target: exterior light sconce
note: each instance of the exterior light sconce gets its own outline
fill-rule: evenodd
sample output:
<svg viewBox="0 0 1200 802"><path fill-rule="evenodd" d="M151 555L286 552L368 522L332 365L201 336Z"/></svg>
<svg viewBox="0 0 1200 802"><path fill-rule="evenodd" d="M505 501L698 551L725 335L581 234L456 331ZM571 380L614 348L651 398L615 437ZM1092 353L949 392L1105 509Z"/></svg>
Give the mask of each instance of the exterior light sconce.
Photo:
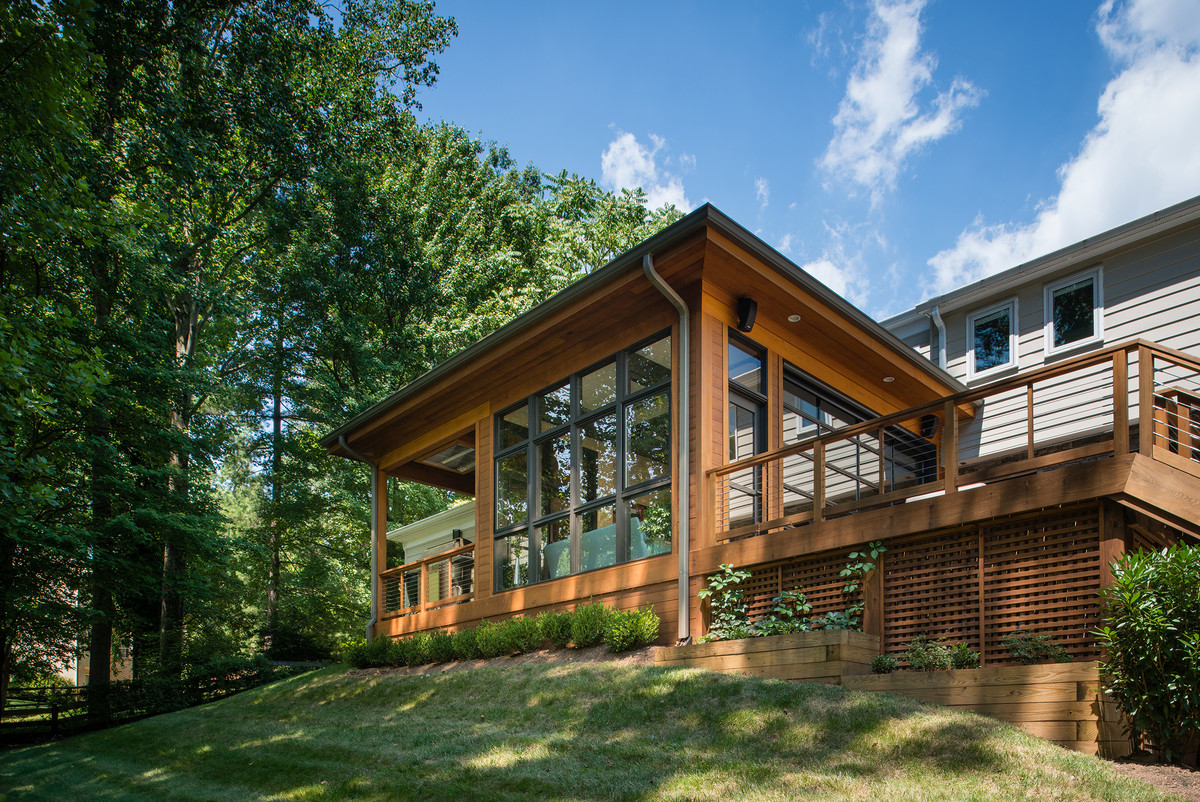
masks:
<svg viewBox="0 0 1200 802"><path fill-rule="evenodd" d="M747 333L752 331L755 321L758 305L756 301L748 297L741 297L737 299L737 312L738 320L736 328L740 331Z"/></svg>

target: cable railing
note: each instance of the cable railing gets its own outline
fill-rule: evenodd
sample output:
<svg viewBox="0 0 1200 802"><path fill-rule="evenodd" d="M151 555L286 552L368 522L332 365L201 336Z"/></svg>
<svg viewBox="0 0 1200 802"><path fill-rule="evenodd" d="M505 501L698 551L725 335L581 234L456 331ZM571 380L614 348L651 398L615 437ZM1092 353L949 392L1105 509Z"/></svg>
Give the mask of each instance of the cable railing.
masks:
<svg viewBox="0 0 1200 802"><path fill-rule="evenodd" d="M780 529L813 524L844 514L908 501L1082 461L1128 453L1132 447L1149 456L1200 476L1200 359L1144 340L1134 340L966 391L904 411L858 423L714 469L707 473L709 497L718 540L727 541Z"/></svg>
<svg viewBox="0 0 1200 802"><path fill-rule="evenodd" d="M468 544L385 571L380 574L382 617L394 617L405 616L471 601L474 597L475 558L473 542Z"/></svg>

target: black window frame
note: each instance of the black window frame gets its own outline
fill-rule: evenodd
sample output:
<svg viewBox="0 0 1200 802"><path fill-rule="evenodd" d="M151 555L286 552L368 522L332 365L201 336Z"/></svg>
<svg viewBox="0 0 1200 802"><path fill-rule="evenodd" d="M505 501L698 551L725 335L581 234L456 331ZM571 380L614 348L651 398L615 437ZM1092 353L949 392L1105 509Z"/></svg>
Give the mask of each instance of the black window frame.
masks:
<svg viewBox="0 0 1200 802"><path fill-rule="evenodd" d="M616 562L588 570L598 570L634 561L620 558L630 553L628 507L635 497L664 489L670 491L673 481L671 456L674 446L673 412L674 342L669 327L642 339L555 382L496 413L493 422L494 443L498 445L503 417L524 406L530 420L525 439L493 452L493 543L525 531L528 563L526 583L507 588L501 587L500 564L493 560L494 593L583 573L581 518L586 514L612 506L615 531ZM667 406L667 454L663 474L628 486L627 413L637 402L663 395ZM582 500L581 428L608 416L615 417L615 492L588 500ZM542 515L540 446L565 434L569 437L570 468L569 495L567 508ZM499 461L524 451L526 458L526 519L500 527L498 517ZM665 339L669 342L670 358L665 378L655 384L630 391L629 358L639 350ZM541 528L565 519L568 524L570 564L568 573L557 577L543 576ZM583 412L581 397L581 378L611 364L615 365L615 394L611 402ZM566 384L571 389L568 420L542 432L538 406L540 397ZM671 551L676 547L672 536Z"/></svg>

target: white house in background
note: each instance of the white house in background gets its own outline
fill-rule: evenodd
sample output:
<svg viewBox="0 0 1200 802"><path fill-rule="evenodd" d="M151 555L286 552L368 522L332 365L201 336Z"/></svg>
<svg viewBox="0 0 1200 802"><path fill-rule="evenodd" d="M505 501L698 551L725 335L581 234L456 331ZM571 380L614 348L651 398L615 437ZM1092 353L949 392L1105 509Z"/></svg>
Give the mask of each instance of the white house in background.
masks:
<svg viewBox="0 0 1200 802"><path fill-rule="evenodd" d="M387 567L394 567L390 554L394 543L403 549L403 563L414 563L430 556L446 553L446 558L430 571L427 590L427 602L471 594L474 588L474 560L468 549L476 540L476 517L474 504L464 503L418 521L387 532L389 558ZM390 601L408 606L420 603L419 572L415 572L391 591L398 597Z"/></svg>
<svg viewBox="0 0 1200 802"><path fill-rule="evenodd" d="M1141 339L1193 355L1200 353L1200 201L1197 197L922 303L910 310L881 322L885 328L969 387L987 384L1092 353L1114 344ZM979 457L1003 453L1023 446L1030 417L1025 410L1037 404L1040 442L1079 441L1080 434L1094 431L1098 438L1111 430L1112 395L1105 366L1099 364L1094 371L1065 380L1049 380L1032 388L1035 398L1028 400L1026 388L1015 388L1011 395L989 399L990 410L963 431L963 448ZM1176 405L1194 427L1200 419L1200 400L1196 399L1197 375L1174 366L1156 378L1165 384L1164 401ZM1136 405L1136 376L1131 373L1130 380Z"/></svg>

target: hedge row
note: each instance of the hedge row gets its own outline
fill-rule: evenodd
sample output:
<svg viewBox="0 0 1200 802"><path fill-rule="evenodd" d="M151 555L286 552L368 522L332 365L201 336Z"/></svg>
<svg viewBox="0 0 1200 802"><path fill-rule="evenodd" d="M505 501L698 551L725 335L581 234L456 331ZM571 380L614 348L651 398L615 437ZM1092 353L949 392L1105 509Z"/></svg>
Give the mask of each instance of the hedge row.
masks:
<svg viewBox="0 0 1200 802"><path fill-rule="evenodd" d="M572 611L543 612L535 617L519 616L496 622L484 621L475 628L451 632L440 630L420 632L404 638L376 638L369 642L360 639L344 644L341 650L341 659L355 668L408 665L412 666L466 659L489 658L534 651L548 644L554 648L585 648L605 643L613 653L644 647L658 638L660 619L650 606L622 612L597 602L589 602Z"/></svg>

